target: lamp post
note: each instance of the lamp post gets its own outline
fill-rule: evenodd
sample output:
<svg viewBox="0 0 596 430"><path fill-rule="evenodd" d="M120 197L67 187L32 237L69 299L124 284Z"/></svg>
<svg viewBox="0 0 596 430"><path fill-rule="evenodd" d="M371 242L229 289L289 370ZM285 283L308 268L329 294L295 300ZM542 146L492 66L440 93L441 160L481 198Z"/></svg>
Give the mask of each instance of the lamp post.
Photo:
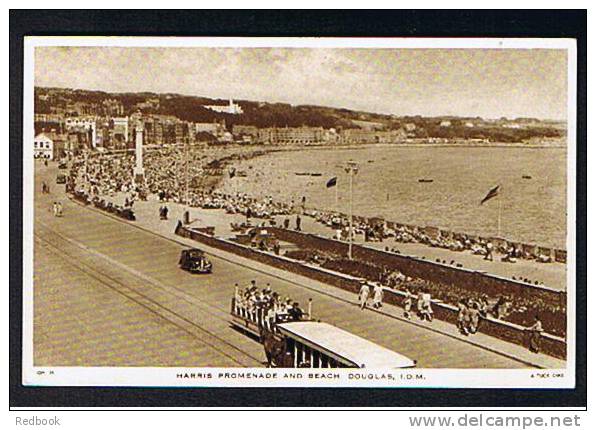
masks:
<svg viewBox="0 0 596 430"><path fill-rule="evenodd" d="M358 166L356 162L349 160L344 167L345 172L349 175L349 191L350 195L349 214L349 232L348 253L348 257L351 261L352 257L353 233L353 181L354 175L358 174Z"/></svg>
<svg viewBox="0 0 596 430"><path fill-rule="evenodd" d="M190 216L189 193L189 138L184 138L185 152L185 195L184 199L185 205L185 209L184 218L185 224L190 224Z"/></svg>

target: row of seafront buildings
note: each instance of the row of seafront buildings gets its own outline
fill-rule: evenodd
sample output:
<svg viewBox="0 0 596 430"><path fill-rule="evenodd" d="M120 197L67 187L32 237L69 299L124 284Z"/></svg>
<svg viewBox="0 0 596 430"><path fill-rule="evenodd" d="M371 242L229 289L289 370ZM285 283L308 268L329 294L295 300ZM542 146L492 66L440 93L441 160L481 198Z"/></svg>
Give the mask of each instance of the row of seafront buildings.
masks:
<svg viewBox="0 0 596 430"><path fill-rule="evenodd" d="M232 133L235 139L240 142L257 144L284 145L291 145L296 144L300 145L341 144L364 144L387 143L398 143L405 140L407 136L406 132L402 130L392 130L386 131L355 128L339 130L333 129L325 129L321 127L281 127L259 128L248 125L234 125Z"/></svg>
<svg viewBox="0 0 596 430"><path fill-rule="evenodd" d="M70 153L74 154L85 148L125 149L134 147L134 137L137 127L143 130L143 144L156 146L207 142L225 144L299 145L399 143L407 137L405 130L374 130L357 128L338 130L319 127L274 127L260 128L250 125L233 125L230 131L224 122L203 123L184 121L172 116L137 112L129 116L97 116L91 115L67 117L57 114L35 114L35 132L34 153L36 157L54 159Z"/></svg>

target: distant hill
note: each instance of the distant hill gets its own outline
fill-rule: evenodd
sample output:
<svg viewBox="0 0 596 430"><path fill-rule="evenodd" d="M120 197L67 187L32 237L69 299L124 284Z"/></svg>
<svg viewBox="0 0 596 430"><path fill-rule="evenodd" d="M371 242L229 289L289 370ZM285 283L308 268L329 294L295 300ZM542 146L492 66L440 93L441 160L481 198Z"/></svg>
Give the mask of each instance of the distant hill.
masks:
<svg viewBox="0 0 596 430"><path fill-rule="evenodd" d="M565 136L565 126L559 122L538 120L533 118L503 119L495 121L484 120L478 117L465 118L450 116L433 117L411 116L398 117L391 115L312 105L292 105L284 103L273 103L244 100L235 100L242 108L244 113L240 115L215 112L203 106L208 105L226 105L228 100L168 93L162 94L148 92L138 93L110 93L98 91L35 87L35 113L50 113L53 107L66 108L69 104L76 103L94 106L99 106L106 100L116 100L123 104L124 115L129 115L139 110L145 113L171 115L185 121L210 123L224 120L228 129L237 124L261 127L294 127L305 126L341 129L352 128L369 128L391 130L408 127L410 137L423 138L429 137L453 139L488 139L489 141L516 142L538 137L561 138ZM516 124L516 127L506 128L505 123ZM442 126L443 122L448 122L450 126Z"/></svg>

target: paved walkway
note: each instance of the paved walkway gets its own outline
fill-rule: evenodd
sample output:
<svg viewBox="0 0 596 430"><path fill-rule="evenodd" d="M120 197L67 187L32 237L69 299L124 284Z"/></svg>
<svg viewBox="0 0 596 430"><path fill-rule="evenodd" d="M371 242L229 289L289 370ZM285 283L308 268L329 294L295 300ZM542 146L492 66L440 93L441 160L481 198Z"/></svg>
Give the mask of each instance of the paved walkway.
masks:
<svg viewBox="0 0 596 430"><path fill-rule="evenodd" d="M363 236L357 236L354 242L362 245L379 249L397 249L403 255L422 257L430 261L443 260L447 262L461 263L464 268L481 271L508 278L527 278L533 281L539 281L545 286L559 290L566 290L566 265L561 263L541 263L530 260L519 260L515 263L500 262L497 255L494 261L484 260L483 256L475 255L470 252L457 252L416 243L399 243L389 239L379 242L364 242ZM214 226L216 236L229 236L234 234L229 226L233 222L240 223L245 221L245 216L238 214L227 214L224 210L213 209L190 208L191 216L194 226ZM335 236L334 229L317 222L312 217L302 216L302 231L311 233L331 238ZM135 202L135 213L153 212L158 213L157 198L153 195L148 202ZM167 203L172 215L181 218L183 210L181 205L173 203ZM282 225L285 216L276 216L277 225ZM125 196L121 195L114 198L119 204L123 202ZM295 224L295 215L289 216L292 228ZM259 223L263 220L253 219L253 223Z"/></svg>
<svg viewBox="0 0 596 430"><path fill-rule="evenodd" d="M313 312L316 317L378 344L417 360L419 368L468 369L509 369L528 368L527 364L511 357L478 347L454 337L372 311L359 311L353 295L328 285L224 252L208 249L214 270L213 274L206 276L195 275L179 269L177 264L181 249L195 243L181 240L171 233L175 220L161 223L152 210L146 224L154 223L168 234L161 235L142 226L144 222L130 223L68 200L58 186L53 188L53 193L35 199L35 236L65 256L64 262L98 278L98 282L87 282L89 277L77 269L68 268L69 273L76 273L80 282L58 277L45 286L46 279L36 278L35 289L46 295L46 306L34 308L36 318L42 318L51 333L38 332L52 337L51 343L43 342L33 345L40 357L50 365L59 365L79 359L71 353L78 350L81 362L102 365L147 363L139 356L146 348L149 355L162 354L156 364L174 366L192 363L197 367L230 365L230 360L243 367L255 360L262 366L263 349L261 344L230 327L229 319L230 301L235 283L246 286L253 279L260 285L270 284L276 291L303 304L313 298ZM156 339L138 334L148 316L140 309L129 309L138 301L165 320L164 325L174 324L193 336L177 336L162 347L159 340L165 337L153 330L157 335ZM125 307L117 306L104 294L105 288L130 297L133 303ZM64 217L53 217L49 209L56 198L64 202ZM42 275L52 270L52 260L47 267L42 260L36 269ZM55 300L54 288L59 288L68 300L64 303ZM52 347L56 345L69 345L69 349ZM128 301L123 297L115 302Z"/></svg>
<svg viewBox="0 0 596 430"><path fill-rule="evenodd" d="M431 323L416 320L409 321L403 318L401 308L385 304L381 310L369 310L365 312L376 312L459 340L519 361L528 365L546 368L565 368L565 361L542 354L531 353L527 348L480 333L467 337L461 334L454 325L442 321L436 320ZM160 202L151 198L148 202L135 202L135 213L137 220L134 224L141 228L157 233L172 240L192 246L196 246L196 242L175 235L174 231L177 221L182 218L184 210L183 205L169 203L168 207L170 211L169 219L165 221L159 220L158 211ZM236 223L245 219L242 215L228 215L222 210L206 210L193 208L191 212L192 226L215 226L216 236L227 236L232 233L229 224L233 219ZM282 279L288 279L288 272L207 246L200 245L206 252L235 263L254 268ZM292 278L299 278L299 283L315 290L337 298L343 301L357 305L357 297L353 294L337 288L325 285L308 278L292 274Z"/></svg>

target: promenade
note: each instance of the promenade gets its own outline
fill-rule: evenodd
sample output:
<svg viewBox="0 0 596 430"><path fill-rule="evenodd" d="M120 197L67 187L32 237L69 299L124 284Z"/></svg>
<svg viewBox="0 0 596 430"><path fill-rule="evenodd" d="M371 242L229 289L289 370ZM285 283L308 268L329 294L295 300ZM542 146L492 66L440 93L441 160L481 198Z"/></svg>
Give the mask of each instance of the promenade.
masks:
<svg viewBox="0 0 596 430"><path fill-rule="evenodd" d="M566 265L562 263L541 263L536 261L519 259L516 263L509 263L500 261L497 255L493 261L486 260L480 255L475 255L468 251L458 252L447 249L431 247L421 243L399 243L389 238L379 242L364 242L363 235L357 235L354 243L378 249L396 249L403 255L424 258L429 261L443 260L448 263L452 261L462 264L463 268L487 273L507 278L529 279L541 282L543 285L556 290L565 291L567 283L566 274ZM228 214L222 209L189 208L193 227L215 227L215 235L228 237L234 234L230 228L231 223L241 223L246 221L245 216L238 214ZM312 217L301 215L301 227L303 232L315 234L332 239L335 235L335 231L331 228L318 222ZM154 195L147 202L139 201L135 202L135 212L145 218L145 214L150 215L153 211L156 215L160 205ZM176 203L166 203L173 217L181 220L184 210L184 206ZM275 216L276 224L281 227L286 216ZM289 215L290 227L294 229L296 215ZM121 204L125 201L123 196L117 196L114 200ZM253 224L261 224L264 220L252 219Z"/></svg>
<svg viewBox="0 0 596 430"><path fill-rule="evenodd" d="M313 298L315 316L419 360L420 367L452 367L456 368L479 367L518 367L535 366L553 368L565 367L565 362L543 355L531 354L526 348L496 339L480 333L468 338L461 336L453 325L439 321L428 323L403 320L401 308L385 306L382 311L367 310L362 312L357 311L357 298L351 293L247 259L201 245L214 258L214 274L197 280L209 285L216 284L215 290L200 288L205 295L199 295L201 301L206 300L217 305L221 312L226 312L235 282L244 285L254 278L261 284L270 283L273 289L296 299L301 303L306 303L309 298ZM68 234L81 235L86 226L96 231L95 237L103 230L110 231L115 229L119 232L116 243L128 243L126 255L136 255L135 264L139 264L144 257L151 260L144 264L159 266L160 282L186 285L188 275L176 267L177 258L181 245L196 246L195 242L173 235L176 221L182 218L184 206L175 204L168 204L170 211L169 221L160 221L158 215L159 202L152 199L146 202L135 202L136 221L129 224L106 215L92 208L86 208L68 201L68 211L77 214L77 222L68 230ZM231 233L229 221L241 221L245 218L241 215L225 216L221 210L202 210L192 209L193 226L215 226L217 235L227 236ZM100 253L109 255L114 252L112 240L102 239ZM141 238L144 245L141 250L134 243ZM148 236L153 236L150 245L146 243ZM148 232L159 233L160 239ZM128 242L123 242L124 237L130 238ZM164 254L170 257L164 262ZM114 238L114 233L110 233L110 238Z"/></svg>

